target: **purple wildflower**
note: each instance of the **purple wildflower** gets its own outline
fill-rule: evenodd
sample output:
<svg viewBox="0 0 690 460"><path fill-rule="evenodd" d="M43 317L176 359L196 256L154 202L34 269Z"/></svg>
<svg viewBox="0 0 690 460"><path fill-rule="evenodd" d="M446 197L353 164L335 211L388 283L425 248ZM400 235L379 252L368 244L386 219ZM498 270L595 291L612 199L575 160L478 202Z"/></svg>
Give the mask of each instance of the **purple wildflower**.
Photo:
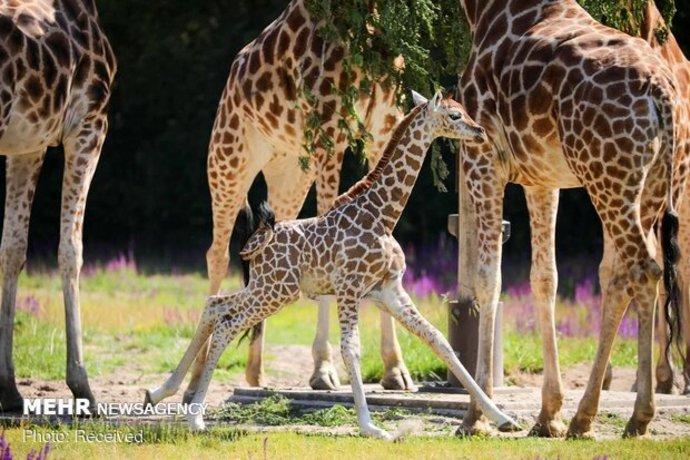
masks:
<svg viewBox="0 0 690 460"><path fill-rule="evenodd" d="M18 297L16 305L18 310L27 313L32 316L37 317L39 316L41 311L41 307L40 303L37 298L32 295L27 296Z"/></svg>
<svg viewBox="0 0 690 460"><path fill-rule="evenodd" d="M0 460L13 460L13 457L9 443L5 437L4 429L0 434Z"/></svg>
<svg viewBox="0 0 690 460"><path fill-rule="evenodd" d="M136 271L137 269L134 257L132 251L128 254L121 253L113 259L112 259L105 264L105 270L109 272Z"/></svg>
<svg viewBox="0 0 690 460"><path fill-rule="evenodd" d="M50 451L50 444L46 443L43 447L42 449L41 449L37 452L33 450L29 452L27 456L27 460L46 460Z"/></svg>

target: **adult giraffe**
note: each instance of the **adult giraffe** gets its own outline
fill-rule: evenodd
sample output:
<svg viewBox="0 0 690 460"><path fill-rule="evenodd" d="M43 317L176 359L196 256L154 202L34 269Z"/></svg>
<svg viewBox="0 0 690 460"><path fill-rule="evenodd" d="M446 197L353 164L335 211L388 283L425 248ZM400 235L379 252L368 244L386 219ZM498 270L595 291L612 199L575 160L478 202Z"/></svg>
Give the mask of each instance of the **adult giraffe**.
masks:
<svg viewBox="0 0 690 460"><path fill-rule="evenodd" d="M255 39L241 50L234 61L219 106L208 153L208 176L213 208L213 241L207 255L211 295L217 294L227 272L229 259L228 244L237 215L257 174L262 171L267 184L269 205L274 209L278 220L296 219L310 186L316 181L318 215L325 213L337 197L343 153L347 147L346 133L337 126L344 108L335 90L359 84L360 78L356 71L348 75L342 64L344 49L336 44L325 42L318 34L319 25L311 16L303 0L292 0L282 14ZM376 164L391 133L401 116L395 102L395 87L384 82L373 87L369 93L360 95L356 107L371 138L367 142L369 164ZM335 389L340 385L328 338L328 298L320 298L317 332L312 349L315 366L309 384L316 389ZM381 312L381 352L386 371L381 385L388 389L412 389L414 385L403 361L392 318L386 313ZM303 152L304 132L310 107L306 97L307 92L314 96L324 132L335 140L331 156L324 146L318 145L313 159L314 167L302 172L298 160L298 153ZM261 386L263 377L262 355L264 326L263 322L252 334L246 377L250 385ZM196 389L206 354L205 347L197 358L185 399L189 399Z"/></svg>
<svg viewBox="0 0 690 460"><path fill-rule="evenodd" d="M531 433L543 436L561 436L566 430L559 416L563 398L555 336L554 309L557 279L553 240L559 188L585 187L603 223L607 245L615 256L600 270L607 273L603 287L603 320L597 356L586 391L567 432L571 437L591 436L591 422L597 411L602 382L614 338L623 313L633 297L639 309L638 367L639 383L635 409L624 433L631 436L644 434L655 410L652 387L652 320L661 270L647 246L647 239L653 239L652 226L663 216L663 251L667 262L674 262L674 224L678 223L673 209L683 185L687 159L680 160L681 111L673 73L647 43L599 24L573 0L460 0L470 26L473 42L469 63L459 82L460 101L467 107L469 115L488 130L490 142L480 147L464 146L462 166L466 186L476 214L474 220L479 241L474 294L480 307L480 332L476 381L492 395L492 332L500 287L501 229L503 190L508 181L524 185L532 225L532 288L539 311L545 365L541 412ZM480 409L472 403L461 430L474 433L486 429ZM673 263L667 263L663 278L673 287Z"/></svg>
<svg viewBox="0 0 690 460"><path fill-rule="evenodd" d="M2 308L0 316L0 406L3 411L21 409L23 400L16 387L12 356L13 327L18 276L25 265L31 204L46 150L50 146L63 145L65 154L58 259L62 280L66 317L67 357L67 384L76 398L86 398L94 404L83 361L79 304L79 275L82 263L82 230L87 194L107 131L107 105L116 68L115 58L107 39L100 27L94 0L2 0L0 5L0 154L6 156L6 197L0 257L2 272Z"/></svg>
<svg viewBox="0 0 690 460"><path fill-rule="evenodd" d="M668 64L673 72L678 83L678 89L681 95L685 112L684 118L690 117L690 62L686 58L672 33L666 29L665 23L653 0L649 0L641 26L641 35L652 47L657 50ZM682 298L683 331L682 338L685 349L685 357L683 365L684 394L690 394L690 218L690 206L687 199L679 207L679 215L681 224L679 234L679 244L681 252L684 256L680 261L679 270ZM672 367L664 350L668 334L667 324L662 315L659 315L657 332L660 354L656 369L656 393L672 393L674 379ZM669 32L662 44L657 37L657 32L664 29ZM685 147L685 155L690 155L690 142L686 142ZM686 140L690 139L690 131L680 137Z"/></svg>

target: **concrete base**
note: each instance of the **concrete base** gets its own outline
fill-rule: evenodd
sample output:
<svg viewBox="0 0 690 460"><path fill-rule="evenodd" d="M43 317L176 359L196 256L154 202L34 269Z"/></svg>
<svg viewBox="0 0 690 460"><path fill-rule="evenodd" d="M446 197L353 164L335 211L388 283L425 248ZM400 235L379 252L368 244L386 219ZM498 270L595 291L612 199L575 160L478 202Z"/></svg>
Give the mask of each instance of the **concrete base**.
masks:
<svg viewBox="0 0 690 460"><path fill-rule="evenodd" d="M447 393L418 391L413 393L408 392L383 390L378 384L369 384L365 386L368 405L374 410L395 407L403 408L415 412L429 412L445 416L462 417L467 409L470 395L458 393ZM249 403L256 402L276 394L286 397L296 406L304 408L322 408L340 404L348 407L353 405L353 397L349 387L344 386L340 391L316 391L309 388L288 388L280 389L237 387L228 401L239 403ZM540 409L541 393L540 388L499 387L494 389L494 398L498 406L510 415L518 417L537 415ZM628 416L632 411L636 394L631 392L611 391L603 391L600 404L600 411L614 412ZM657 412L690 413L690 397L674 395L656 395ZM573 416L583 392L583 390L566 390L563 413L567 417Z"/></svg>

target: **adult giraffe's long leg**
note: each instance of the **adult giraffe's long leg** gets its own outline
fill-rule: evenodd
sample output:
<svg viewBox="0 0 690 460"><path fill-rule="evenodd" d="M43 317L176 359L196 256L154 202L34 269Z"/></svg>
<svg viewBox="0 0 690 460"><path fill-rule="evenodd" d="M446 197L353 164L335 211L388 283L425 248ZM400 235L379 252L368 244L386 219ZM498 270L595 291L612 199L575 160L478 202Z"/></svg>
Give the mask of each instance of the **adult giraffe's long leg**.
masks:
<svg viewBox="0 0 690 460"><path fill-rule="evenodd" d="M14 319L18 277L25 264L28 240L29 220L34 194L45 152L45 150L31 154L8 157L6 163L6 182L5 207L2 236L2 242L0 246L0 267L2 271L2 304L0 314L0 411L12 411L22 409L23 401L16 385L13 362L13 339Z"/></svg>
<svg viewBox="0 0 690 460"><path fill-rule="evenodd" d="M532 257L531 274L531 288L538 311L542 342L542 349L544 364L542 392L542 407L536 423L529 434L546 437L559 437L565 435L566 428L561 419L560 412L564 397L558 360L555 323L555 308L557 284L558 280L555 253L555 236L559 194L558 190L544 188L526 187L525 194L530 215Z"/></svg>
<svg viewBox="0 0 690 460"><path fill-rule="evenodd" d="M67 349L66 378L68 386L76 398L87 398L94 407L95 401L89 385L83 356L80 303L79 294L79 280L83 259L82 232L88 191L96 169L107 130L107 118L103 115L98 117L91 117L84 120L81 126L75 128L63 141L65 153L65 165L62 186L62 205L58 262L61 275L65 308Z"/></svg>

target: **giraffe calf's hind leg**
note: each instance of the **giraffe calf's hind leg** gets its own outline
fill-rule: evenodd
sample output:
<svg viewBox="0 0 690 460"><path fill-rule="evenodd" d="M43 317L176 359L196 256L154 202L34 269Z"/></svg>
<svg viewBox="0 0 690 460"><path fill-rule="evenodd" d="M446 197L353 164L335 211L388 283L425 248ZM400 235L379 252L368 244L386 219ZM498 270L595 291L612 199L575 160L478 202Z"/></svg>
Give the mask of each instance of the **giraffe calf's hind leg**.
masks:
<svg viewBox="0 0 690 460"><path fill-rule="evenodd" d="M181 384L190 367L199 353L203 350L205 352L207 341L212 332L213 324L209 317L207 308L200 321L194 336L183 357L175 370L163 385L155 389L146 391L145 400L145 404L151 404L155 405L164 399L173 395L178 391ZM189 395L185 395L185 399L189 396L189 401L183 401L187 403L191 402L194 394Z"/></svg>
<svg viewBox="0 0 690 460"><path fill-rule="evenodd" d="M253 387L262 387L265 385L264 370L263 353L266 325L266 321L264 320L252 328L250 332L248 364L245 370L245 378L248 384Z"/></svg>
<svg viewBox="0 0 690 460"><path fill-rule="evenodd" d="M444 362L477 402L481 409L497 426L500 431L520 431L520 427L512 418L501 412L466 370L455 354L450 345L441 332L437 329L422 316L414 305L411 299L402 286L401 281L398 280L374 295L374 299L380 302L394 318L398 320L403 326L432 348L436 355Z"/></svg>
<svg viewBox="0 0 690 460"><path fill-rule="evenodd" d="M317 298L318 308L317 332L312 347L312 355L314 362L314 370L309 380L310 388L317 390L337 390L340 386L340 382L338 374L333 361L332 347L328 341L329 331L329 301L328 297Z"/></svg>
<svg viewBox="0 0 690 460"><path fill-rule="evenodd" d="M394 319L385 311L381 311L380 317L381 325L381 354L385 369L384 375L380 383L384 389L391 390L397 390L414 391L417 389L404 362L401 349L397 339L397 335L395 329Z"/></svg>

